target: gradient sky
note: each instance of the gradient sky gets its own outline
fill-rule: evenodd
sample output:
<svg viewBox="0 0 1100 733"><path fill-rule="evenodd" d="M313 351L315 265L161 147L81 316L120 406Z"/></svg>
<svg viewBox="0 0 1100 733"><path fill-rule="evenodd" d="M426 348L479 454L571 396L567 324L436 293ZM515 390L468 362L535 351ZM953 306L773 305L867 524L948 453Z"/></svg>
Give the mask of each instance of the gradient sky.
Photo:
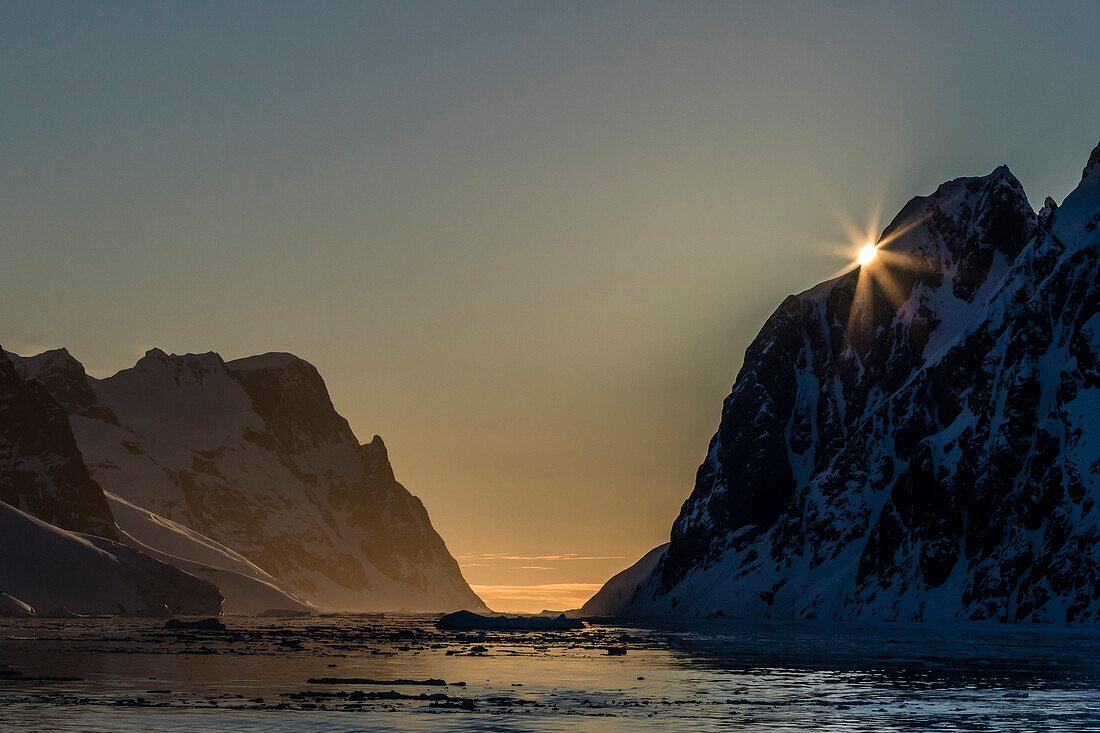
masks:
<svg viewBox="0 0 1100 733"><path fill-rule="evenodd" d="M528 610L576 605L609 576L663 540L693 480L746 345L781 299L829 277L846 263L835 247L881 213L882 225L912 195L928 193L942 180L1010 165L1036 204L1070 191L1100 133L1099 3L380 3L172 3L0 3L0 344L21 354L64 345L96 376L127 367L151 345L175 353L216 350L228 359L272 350L291 351L316 364L361 441L383 435L399 479L420 498L471 582L496 609Z"/></svg>

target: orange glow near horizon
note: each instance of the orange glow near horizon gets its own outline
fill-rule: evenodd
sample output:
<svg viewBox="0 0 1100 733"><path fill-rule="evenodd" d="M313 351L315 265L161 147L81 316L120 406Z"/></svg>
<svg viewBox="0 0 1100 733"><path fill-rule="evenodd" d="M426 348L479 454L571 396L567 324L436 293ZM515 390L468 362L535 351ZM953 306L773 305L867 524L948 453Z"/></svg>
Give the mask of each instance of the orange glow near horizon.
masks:
<svg viewBox="0 0 1100 733"><path fill-rule="evenodd" d="M490 609L496 612L513 613L537 613L544 610L561 611L579 608L602 587L602 582L556 582L540 584L471 584L471 588L477 593Z"/></svg>

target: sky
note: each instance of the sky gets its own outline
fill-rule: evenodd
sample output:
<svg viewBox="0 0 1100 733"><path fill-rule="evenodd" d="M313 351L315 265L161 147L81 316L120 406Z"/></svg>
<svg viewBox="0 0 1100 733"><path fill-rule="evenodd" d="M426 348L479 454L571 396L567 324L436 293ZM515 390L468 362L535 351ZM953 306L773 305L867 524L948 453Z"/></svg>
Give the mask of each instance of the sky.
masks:
<svg viewBox="0 0 1100 733"><path fill-rule="evenodd" d="M499 611L576 607L610 576L668 538L750 339L782 299L833 275L855 257L854 232L883 227L905 201L957 176L983 174L1007 162L1037 207L1072 190L1100 133L1097 3L703 3L508 2L0 3L0 345L24 355L64 345L97 377L128 367L151 346L177 353L216 351L226 358L288 350L314 363L361 441L383 435L398 479L419 497L475 590Z"/></svg>

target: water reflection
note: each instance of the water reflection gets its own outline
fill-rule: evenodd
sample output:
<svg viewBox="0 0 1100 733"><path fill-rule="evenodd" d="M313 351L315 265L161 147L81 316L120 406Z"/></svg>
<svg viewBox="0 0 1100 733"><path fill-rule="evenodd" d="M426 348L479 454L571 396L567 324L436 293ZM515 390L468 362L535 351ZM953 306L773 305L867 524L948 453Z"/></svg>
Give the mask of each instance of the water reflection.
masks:
<svg viewBox="0 0 1100 733"><path fill-rule="evenodd" d="M985 624L942 626L916 624L808 623L736 623L724 624L683 622L659 627L664 642L684 664L719 670L766 674L773 671L826 671L855 681L894 682L903 685L918 684L925 687L971 685L979 689L990 688L1095 687L1100 676L1100 631L1089 627L1058 628Z"/></svg>
<svg viewBox="0 0 1100 733"><path fill-rule="evenodd" d="M104 620L4 622L0 630L0 728L67 730L281 730L482 730L523 731L736 730L741 731L1100 730L1100 634L1093 630L988 625L937 627L923 625L680 623L653 626L595 626L567 633L457 632L435 630L431 618L386 616L285 620L229 618L227 633L173 633L154 620ZM328 677L353 679L325 685L307 680ZM432 678L448 682L442 686L411 685ZM626 647L626 656L609 655L609 647Z"/></svg>

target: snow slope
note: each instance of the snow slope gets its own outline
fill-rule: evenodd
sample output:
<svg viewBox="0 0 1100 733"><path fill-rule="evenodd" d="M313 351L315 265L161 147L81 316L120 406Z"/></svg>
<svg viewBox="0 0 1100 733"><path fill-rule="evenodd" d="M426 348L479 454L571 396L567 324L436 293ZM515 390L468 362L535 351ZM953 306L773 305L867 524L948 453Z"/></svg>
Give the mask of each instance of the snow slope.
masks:
<svg viewBox="0 0 1100 733"><path fill-rule="evenodd" d="M224 597L223 613L253 615L272 609L310 611L316 609L278 581L236 552L177 523L134 505L115 495L104 492L117 523L117 533L121 542L148 555L216 585Z"/></svg>
<svg viewBox="0 0 1100 733"><path fill-rule="evenodd" d="M691 493L673 526L670 546L626 610L634 615L917 620L1096 621L1100 613L1100 305L1100 151L1098 146L1077 189L1059 206L1049 199L1037 218L1014 176L1003 166L984 177L954 180L906 205L880 238L880 256L869 264L784 301L750 345Z"/></svg>
<svg viewBox="0 0 1100 733"><path fill-rule="evenodd" d="M611 578L574 615L585 617L616 617L622 615L633 599L640 586L646 579L666 553L668 548L668 542L652 549L632 565Z"/></svg>
<svg viewBox="0 0 1100 733"><path fill-rule="evenodd" d="M4 550L0 570L0 588L2 592L42 613L63 611L82 614L157 614L169 612L179 614L219 614L222 599L215 586L185 573L126 546L104 538L63 530L0 502L0 536Z"/></svg>

